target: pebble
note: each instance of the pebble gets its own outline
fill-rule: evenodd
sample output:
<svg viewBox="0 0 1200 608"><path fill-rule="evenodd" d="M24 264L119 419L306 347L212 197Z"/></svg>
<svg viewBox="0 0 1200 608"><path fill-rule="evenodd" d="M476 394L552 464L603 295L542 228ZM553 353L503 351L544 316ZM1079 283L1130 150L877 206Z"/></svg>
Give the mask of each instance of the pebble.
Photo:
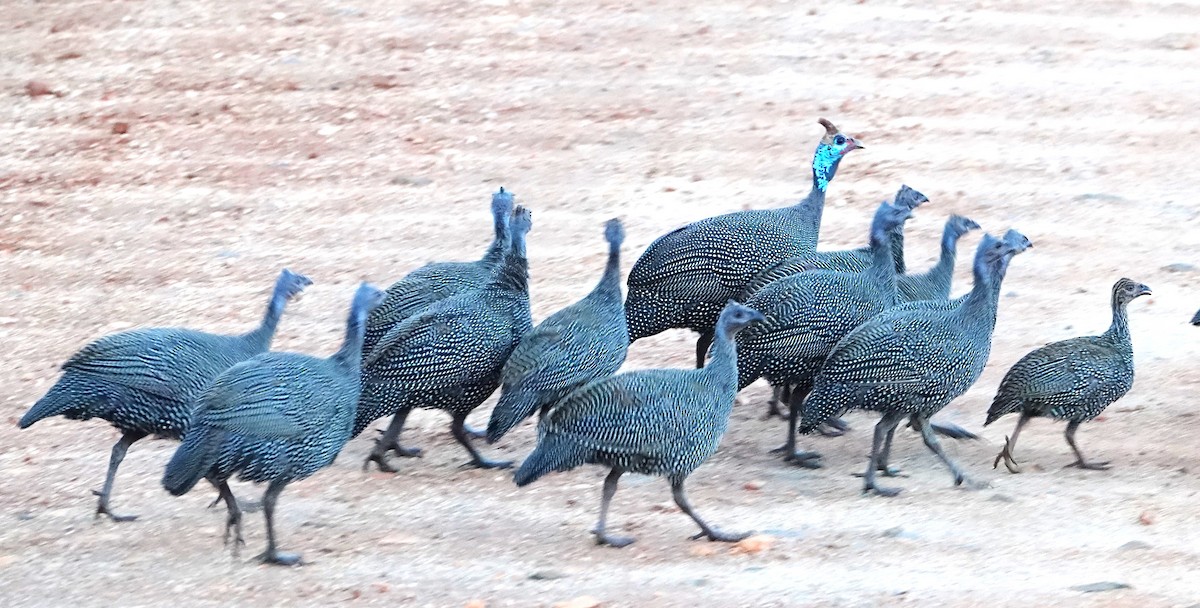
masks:
<svg viewBox="0 0 1200 608"><path fill-rule="evenodd" d="M1131 588L1131 586L1124 583L1107 581L1093 583L1069 587L1072 590L1086 593L1101 592Z"/></svg>

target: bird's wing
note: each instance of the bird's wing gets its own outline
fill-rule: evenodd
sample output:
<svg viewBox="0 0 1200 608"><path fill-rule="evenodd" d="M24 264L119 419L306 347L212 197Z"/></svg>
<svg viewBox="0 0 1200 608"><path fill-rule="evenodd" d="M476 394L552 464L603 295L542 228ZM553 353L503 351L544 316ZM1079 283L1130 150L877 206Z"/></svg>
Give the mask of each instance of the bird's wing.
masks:
<svg viewBox="0 0 1200 608"><path fill-rule="evenodd" d="M580 443L599 450L621 454L651 454L670 446L678 437L685 436L691 424L686 412L689 405L682 397L696 392L692 376L697 373L693 370L640 370L593 381L572 392L549 410L543 423L545 432L568 435Z"/></svg>
<svg viewBox="0 0 1200 608"><path fill-rule="evenodd" d="M89 344L75 354L62 365L64 370L104 377L105 381L116 383L160 397L178 401L187 401L184 387L193 383L185 382L187 374L210 371L212 357L221 355L224 340L230 338L183 329L157 328L122 332L103 337Z"/></svg>
<svg viewBox="0 0 1200 608"><path fill-rule="evenodd" d="M235 365L218 376L199 398L194 424L268 438L293 438L303 435L317 418L304 415L313 406L314 390L320 390L322 373L318 368L320 360L310 357L285 353L267 353Z"/></svg>
<svg viewBox="0 0 1200 608"><path fill-rule="evenodd" d="M880 318L888 313L883 313L852 331L836 344L824 362L820 374L828 380L842 383L872 385L905 384L924 384L933 380L932 371L919 363L944 350L946 345L919 338L929 334L934 322L927 315L911 315Z"/></svg>
<svg viewBox="0 0 1200 608"><path fill-rule="evenodd" d="M1021 399L1053 401L1059 398L1087 398L1100 390L1103 378L1099 367L1080 365L1080 362L1107 360L1114 356L1112 350L1094 342L1088 338L1076 338L1051 344L1032 351L1016 363L1006 375L1005 380L1012 380L1007 388L1014 391L1013 396Z"/></svg>

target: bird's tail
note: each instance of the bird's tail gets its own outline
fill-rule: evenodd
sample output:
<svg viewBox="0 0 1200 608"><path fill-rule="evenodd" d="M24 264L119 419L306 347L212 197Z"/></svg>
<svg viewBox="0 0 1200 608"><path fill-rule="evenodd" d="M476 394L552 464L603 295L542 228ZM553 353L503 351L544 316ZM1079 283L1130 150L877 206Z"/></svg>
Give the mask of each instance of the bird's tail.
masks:
<svg viewBox="0 0 1200 608"><path fill-rule="evenodd" d="M588 459L589 451L568 437L552 434L545 434L539 442L536 448L524 461L514 475L514 480L517 486L524 486L529 484L546 474L553 471L566 471L584 464Z"/></svg>
<svg viewBox="0 0 1200 608"><path fill-rule="evenodd" d="M825 422L842 414L844 408L836 404L845 403L854 403L853 399L843 399L833 393L850 390L834 384L823 384L819 382L806 397L801 410L801 418L798 429L801 434L806 434L814 432Z"/></svg>
<svg viewBox="0 0 1200 608"><path fill-rule="evenodd" d="M173 455L166 467L161 484L173 495L180 496L191 490L197 482L205 476L216 462L219 455L224 433L218 430L203 428L194 428L185 434L183 441Z"/></svg>
<svg viewBox="0 0 1200 608"><path fill-rule="evenodd" d="M538 410L541 403L541 395L535 391L518 388L503 391L491 413L487 428L486 438L489 443L493 443L497 441L512 429L531 416Z"/></svg>
<svg viewBox="0 0 1200 608"><path fill-rule="evenodd" d="M987 413L984 426L989 425L1005 415L1021 411L1023 404L1020 399L1011 398L1000 391L994 398L992 403Z"/></svg>
<svg viewBox="0 0 1200 608"><path fill-rule="evenodd" d="M81 392L76 390L72 390L71 379L68 375L64 375L48 392L31 407L19 421L19 427L24 429L43 419L67 413L76 410L86 410L88 405L80 400ZM107 401L105 394L94 391L87 391L94 395L95 400Z"/></svg>

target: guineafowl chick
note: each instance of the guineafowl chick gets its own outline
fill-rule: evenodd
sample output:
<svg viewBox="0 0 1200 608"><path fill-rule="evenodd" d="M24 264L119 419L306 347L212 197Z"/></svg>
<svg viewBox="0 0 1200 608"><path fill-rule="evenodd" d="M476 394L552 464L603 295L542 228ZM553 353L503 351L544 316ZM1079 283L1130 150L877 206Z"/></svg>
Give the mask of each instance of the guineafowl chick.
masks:
<svg viewBox="0 0 1200 608"><path fill-rule="evenodd" d="M63 374L53 386L19 421L20 428L26 428L45 418L61 415L69 419L84 420L95 417L108 421L123 434L113 447L103 487L96 494L99 498L96 515L105 515L115 521L133 521L137 515L116 515L109 509L116 473L130 446L150 434L178 440L186 430L190 421L192 401L211 380L230 366L268 350L287 302L312 283L307 277L284 269L277 278L265 315L257 328L243 335L220 335L180 328L150 328L125 331L106 336L89 344L76 353L62 366Z"/></svg>
<svg viewBox="0 0 1200 608"><path fill-rule="evenodd" d="M956 486L970 481L963 470L945 454L929 423L929 418L965 391L979 378L989 355L1000 287L1010 259L1027 246L1028 240L1014 230L1002 240L985 234L977 250L974 263L974 285L970 293L954 302L920 301L898 305L877 315L850 332L832 349L814 380L813 389L803 405L801 432L811 432L827 419L854 408L878 411L883 415L875 429L869 465L864 476L864 491L892 497L900 490L876 485L876 472L886 460L892 434L906 416L921 433L927 447L951 469ZM884 465L886 476L894 473Z"/></svg>
<svg viewBox="0 0 1200 608"><path fill-rule="evenodd" d="M1004 447L993 463L994 469L1002 459L1010 472L1019 473L1020 469L1012 454L1020 431L1032 417L1046 417L1068 421L1065 437L1077 459L1071 466L1095 470L1108 469L1108 462L1091 462L1085 459L1076 444L1074 437L1079 425L1095 418L1109 405L1119 399L1131 389L1134 381L1134 360L1127 313L1127 305L1138 297L1151 294L1150 287L1123 277L1114 284L1111 294L1112 321L1107 331L1097 336L1079 337L1052 343L1034 350L1018 361L1006 374L987 414L985 426L1010 413L1021 413L1011 438L1006 437Z"/></svg>
<svg viewBox="0 0 1200 608"><path fill-rule="evenodd" d="M525 486L552 471L566 471L587 463L610 467L603 489L599 520L593 532L598 544L623 548L635 539L607 533L607 513L621 476L627 472L668 477L676 504L700 526L702 536L714 541L734 542L749 535L723 532L710 526L694 512L683 489L686 478L715 452L726 429L737 390L737 357L734 335L748 325L764 318L759 312L730 300L719 317L712 356L703 370L663 369L639 370L589 382L559 401L540 419L538 444L513 477L518 486Z"/></svg>
<svg viewBox="0 0 1200 608"><path fill-rule="evenodd" d="M530 210L517 206L510 221L512 242L510 252L484 288L465 292L434 304L393 327L363 361L363 387L354 428L356 436L372 422L382 416L393 415L391 423L364 462L364 469L374 463L383 471L394 473L396 469L384 458L388 451L405 452L399 443L399 436L409 412L415 408L442 409L451 415L451 433L470 455L472 465L484 468L506 468L512 462L488 460L472 444L464 424L466 417L498 388L504 363L522 337L532 329L528 292L528 270L525 241L532 224Z"/></svg>
<svg viewBox="0 0 1200 608"><path fill-rule="evenodd" d="M827 188L845 155L863 147L856 139L841 132L829 120L819 119L826 132L817 145L812 162L812 184L809 194L795 205L777 209L739 211L696 221L657 238L639 258L629 273L625 308L631 341L654 335L671 328L687 328L698 332L708 341L717 317L726 301L737 297L748 281L777 261L813 250L817 243Z"/></svg>
<svg viewBox="0 0 1200 608"><path fill-rule="evenodd" d="M365 283L358 288L351 304L344 343L329 359L284 352L265 353L231 367L216 378L198 398L192 424L165 470L162 485L172 494L178 496L188 493L201 478L208 478L225 500L228 511L225 538L227 544L232 540L234 551L243 543L241 513L226 482L235 475L241 480L268 484L263 500L268 540L266 551L258 558L267 563L290 566L300 563L300 555L278 551L274 523L276 501L287 484L307 477L331 464L351 436L360 387L360 364L364 329L368 313L385 299L385 292Z"/></svg>
<svg viewBox="0 0 1200 608"><path fill-rule="evenodd" d="M393 326L433 303L469 290L483 288L503 261L511 245L509 222L514 202L513 195L502 187L492 197L491 206L494 228L494 239L480 260L469 262L442 262L430 263L415 270L387 288L387 296L384 302L372 312L367 321L363 353L369 354L377 343Z"/></svg>
<svg viewBox="0 0 1200 608"><path fill-rule="evenodd" d="M611 375L619 369L625 358L629 342L620 286L620 250L625 231L619 219L613 219L605 224L605 238L609 245L608 260L602 277L594 289L581 300L553 314L524 336L509 357L503 369L501 395L491 414L487 430L487 441L494 442L536 411L543 413L553 404L572 390L591 380Z"/></svg>

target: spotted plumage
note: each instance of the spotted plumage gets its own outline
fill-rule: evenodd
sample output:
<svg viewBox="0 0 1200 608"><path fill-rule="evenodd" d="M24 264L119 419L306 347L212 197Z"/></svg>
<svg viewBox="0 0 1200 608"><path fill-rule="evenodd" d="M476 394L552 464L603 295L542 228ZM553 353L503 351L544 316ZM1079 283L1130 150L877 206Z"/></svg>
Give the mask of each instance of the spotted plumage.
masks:
<svg viewBox="0 0 1200 608"><path fill-rule="evenodd" d="M594 532L598 543L624 547L634 539L606 534L606 514L620 476L626 472L668 477L677 506L692 517L710 540L733 541L746 536L727 534L711 528L693 512L682 489L686 477L715 452L726 429L738 386L735 334L744 327L763 318L757 311L730 301L719 318L712 357L704 369L682 370L653 369L629 372L591 382L574 391L553 406L540 421L538 446L516 472L515 481L521 487L552 471L566 471L586 463L599 464L612 468L605 482L599 522Z"/></svg>
<svg viewBox="0 0 1200 608"><path fill-rule="evenodd" d="M912 207L885 202L878 208L870 229L870 237L873 259L871 266L861 272L844 272L815 270L792 275L769 284L750 298L746 305L762 312L767 320L739 334L739 389L762 377L777 386L788 384L792 389L785 459L810 466L813 454L795 452L795 436L799 405L811 386L811 380L830 350L847 333L869 318L896 303L895 268L891 250L891 233L911 216Z"/></svg>
<svg viewBox="0 0 1200 608"><path fill-rule="evenodd" d="M368 355L378 342L393 326L433 303L469 290L479 289L487 283L502 262L511 245L509 222L513 207L513 196L502 187L492 197L491 207L494 223L494 239L481 259L471 262L446 262L430 263L415 270L387 288L387 296L384 302L371 313L367 323L363 352Z"/></svg>
<svg viewBox="0 0 1200 608"><path fill-rule="evenodd" d="M1200 325L1200 311L1196 311L1198 312L1193 316L1191 320L1191 324L1196 325Z"/></svg>
<svg viewBox="0 0 1200 608"><path fill-rule="evenodd" d="M959 485L968 478L944 453L931 428L928 418L968 389L978 378L988 360L1001 282L1011 257L1028 247L1028 240L1013 230L1003 240L985 235L976 252L974 264L974 285L970 293L955 301L919 301L899 305L875 316L845 336L828 355L803 406L801 432L812 432L821 423L852 408L878 411L884 415L876 427L871 459L864 481L864 490L891 496L899 491L875 485L875 473L881 462L886 466L887 449L883 449L901 420L910 416L914 427L919 429L927 446L947 464Z"/></svg>
<svg viewBox="0 0 1200 608"><path fill-rule="evenodd" d="M355 436L378 418L394 414L392 422L364 463L364 467L373 462L386 472L395 470L384 458L389 449L405 455L397 440L408 414L414 408L442 409L452 416L451 432L470 454L475 465L483 467L505 467L511 463L490 461L482 457L470 442L464 427L465 417L492 394L499 385L503 365L521 337L532 329L528 293L528 277L525 240L531 225L530 211L518 205L510 222L511 249L486 286L437 302L393 327L364 359L362 392L354 428Z"/></svg>
<svg viewBox="0 0 1200 608"><path fill-rule="evenodd" d="M277 552L273 521L276 500L287 483L305 478L331 464L351 435L360 388L360 366L364 327L369 310L383 302L384 292L364 283L358 288L351 305L344 344L333 356L323 359L295 353L275 352L260 354L222 372L197 399L192 425L164 471L163 486L176 497L186 493L203 477L219 489L228 509L226 541L232 528L235 532L234 549L242 543L241 513L228 488L227 481L236 475L242 481L269 483L263 499L269 543L262 560L287 566L299 562L299 556Z"/></svg>
<svg viewBox="0 0 1200 608"><path fill-rule="evenodd" d="M122 436L112 449L106 480L99 496L97 515L104 514L117 521L128 521L137 517L116 515L108 509L116 472L129 446L150 434L179 440L190 423L192 399L218 374L233 365L268 349L287 301L312 283L308 278L285 269L278 277L265 316L257 329L242 335L219 335L181 328L151 328L126 331L106 336L84 347L62 365L63 374L56 383L20 420L20 428L26 428L45 418L60 415L77 421L100 417L122 431Z"/></svg>
<svg viewBox="0 0 1200 608"><path fill-rule="evenodd" d="M620 248L624 238L624 230L620 221L614 218L605 225L605 238L609 245L608 260L601 280L586 297L552 315L523 337L505 363L502 373L501 394L491 414L487 430L487 440L492 443L537 411L544 413L549 407L575 388L589 381L614 374L624 361L629 341L622 300L620 281Z"/></svg>
<svg viewBox="0 0 1200 608"><path fill-rule="evenodd" d="M805 199L792 206L778 209L739 211L694 222L664 235L655 240L635 263L629 274L625 308L631 341L657 334L669 328L689 328L703 333L710 332L725 302L741 293L748 281L774 262L815 249L824 206L826 189L844 155L862 146L853 138L840 133L834 125L821 118L826 131L814 154L812 189Z"/></svg>
<svg viewBox="0 0 1200 608"><path fill-rule="evenodd" d="M1093 419L1109 405L1125 395L1132 387L1134 379L1134 364L1127 312L1128 302L1152 292L1149 287L1123 277L1114 284L1111 294L1112 323L1101 335L1079 337L1048 344L1030 352L1015 364L1004 377L987 415L985 426L1010 413L1022 414L1010 440L1006 438L1005 447L996 458L994 467L1002 460L1011 472L1021 472L1012 454L1021 429L1032 417L1048 417L1069 422L1065 436L1077 458L1075 466L1092 469L1107 468L1107 463L1087 462L1076 446L1073 435L1080 424Z"/></svg>
<svg viewBox="0 0 1200 608"><path fill-rule="evenodd" d="M946 222L942 236L940 257L936 265L926 272L919 274L908 274L898 277L897 286L900 301L907 302L925 300L948 300L952 285L955 264L957 257L957 244L960 238L967 233L981 227L971 219L953 214Z"/></svg>

